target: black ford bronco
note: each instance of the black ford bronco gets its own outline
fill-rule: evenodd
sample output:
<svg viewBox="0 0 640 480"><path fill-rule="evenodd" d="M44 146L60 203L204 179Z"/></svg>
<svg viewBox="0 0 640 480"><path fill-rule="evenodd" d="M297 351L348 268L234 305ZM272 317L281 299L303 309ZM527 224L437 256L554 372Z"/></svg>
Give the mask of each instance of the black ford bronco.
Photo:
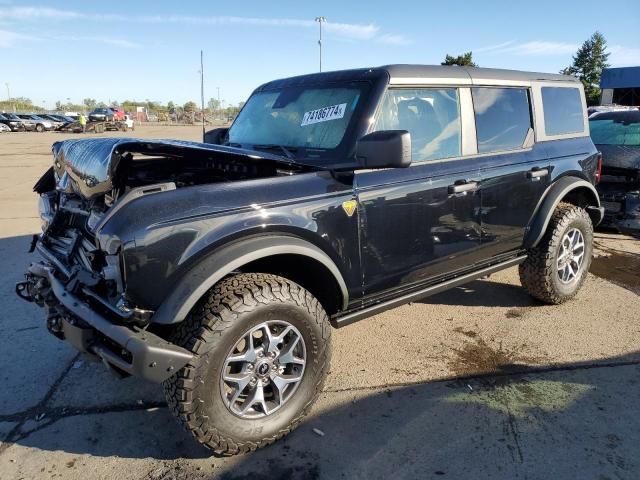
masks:
<svg viewBox="0 0 640 480"><path fill-rule="evenodd" d="M163 384L169 407L198 441L222 455L250 451L277 440L301 422L321 390L329 366L331 329L518 264L522 285L539 300L557 305L573 297L585 280L592 256L592 230L604 217L594 185L600 173L600 156L590 138L582 83L568 76L473 68L395 65L383 67L314 74L270 82L256 89L230 128L207 132L204 143L118 138L61 141L53 145L53 165L36 184L44 230L32 243L44 260L31 264L25 280L16 286L17 295L44 307L48 331L108 366L116 375L132 375Z"/></svg>

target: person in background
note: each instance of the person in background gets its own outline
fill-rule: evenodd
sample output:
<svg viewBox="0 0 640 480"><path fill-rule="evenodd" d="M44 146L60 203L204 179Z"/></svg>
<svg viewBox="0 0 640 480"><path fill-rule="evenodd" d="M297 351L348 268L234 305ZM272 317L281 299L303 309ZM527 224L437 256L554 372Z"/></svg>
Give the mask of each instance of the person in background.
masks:
<svg viewBox="0 0 640 480"><path fill-rule="evenodd" d="M85 133L86 131L86 126L87 120L83 113L80 113L79 116L79 123L82 129L82 133Z"/></svg>

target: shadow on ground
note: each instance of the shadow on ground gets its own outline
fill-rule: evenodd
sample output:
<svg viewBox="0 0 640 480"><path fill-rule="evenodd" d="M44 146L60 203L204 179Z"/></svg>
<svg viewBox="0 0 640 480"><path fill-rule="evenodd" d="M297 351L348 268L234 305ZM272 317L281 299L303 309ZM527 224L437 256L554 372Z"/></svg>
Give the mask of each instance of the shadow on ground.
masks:
<svg viewBox="0 0 640 480"><path fill-rule="evenodd" d="M458 306L510 307L525 307L543 305L534 299L519 285L507 284L486 279L471 282L463 286L454 288L426 298L416 303L431 304L438 304Z"/></svg>

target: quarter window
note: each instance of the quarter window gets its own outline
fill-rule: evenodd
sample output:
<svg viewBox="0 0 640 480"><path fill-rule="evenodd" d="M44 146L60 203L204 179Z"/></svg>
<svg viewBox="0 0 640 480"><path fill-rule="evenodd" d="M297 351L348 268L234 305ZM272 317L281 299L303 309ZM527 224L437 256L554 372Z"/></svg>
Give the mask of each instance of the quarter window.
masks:
<svg viewBox="0 0 640 480"><path fill-rule="evenodd" d="M461 129L458 89L392 89L387 91L384 97L374 125L374 131L387 130L406 130L411 134L412 152L412 161L417 162L461 156Z"/></svg>
<svg viewBox="0 0 640 480"><path fill-rule="evenodd" d="M523 88L499 88L480 87L472 89L472 93L475 116L478 152L483 153L495 152L522 148L531 126L530 104L528 90Z"/></svg>
<svg viewBox="0 0 640 480"><path fill-rule="evenodd" d="M544 115L545 131L546 135L559 135L575 133L580 133L584 131L584 116L580 92L578 88L556 87L542 87L541 90Z"/></svg>

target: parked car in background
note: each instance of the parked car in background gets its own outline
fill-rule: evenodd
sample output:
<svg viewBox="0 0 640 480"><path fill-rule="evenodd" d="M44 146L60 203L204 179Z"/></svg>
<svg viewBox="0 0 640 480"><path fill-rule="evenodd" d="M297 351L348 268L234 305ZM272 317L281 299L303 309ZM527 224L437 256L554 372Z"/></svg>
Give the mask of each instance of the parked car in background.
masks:
<svg viewBox="0 0 640 480"><path fill-rule="evenodd" d="M553 305L572 300L587 278L592 255L593 228L604 215L595 187L600 156L589 135L583 84L573 76L447 66L391 65L382 67L319 73L272 81L257 88L231 126L206 133L204 143L111 137L55 142L51 166L36 184L43 230L31 247L41 255L16 287L17 295L44 308L47 329L121 375L131 375L164 384L168 406L195 438L219 454L244 453L269 444L296 428L320 393L330 366L331 327L341 327L416 300L517 265L521 283L534 298Z"/></svg>
<svg viewBox="0 0 640 480"><path fill-rule="evenodd" d="M640 110L634 109L607 111L594 114L589 118L591 137L596 146L602 154L602 168L601 179L597 187L599 192L602 204L605 208L605 216L602 225L615 228L623 233L640 237Z"/></svg>
<svg viewBox="0 0 640 480"><path fill-rule="evenodd" d="M12 131L10 127L3 123L0 123L0 133L10 132Z"/></svg>
<svg viewBox="0 0 640 480"><path fill-rule="evenodd" d="M2 113L0 116L0 124L6 125L11 131L25 131L26 127L23 121L13 113Z"/></svg>
<svg viewBox="0 0 640 480"><path fill-rule="evenodd" d="M26 122L32 122L33 130L40 132L49 131L54 129L52 121L43 118L35 114L17 114L18 117L22 119Z"/></svg>
<svg viewBox="0 0 640 480"><path fill-rule="evenodd" d="M100 121L113 121L116 117L116 112L111 108L97 108L89 113L88 117L89 121L95 122Z"/></svg>
<svg viewBox="0 0 640 480"><path fill-rule="evenodd" d="M618 105L614 104L606 105L593 106L588 108L588 112L589 118L592 116L602 112L620 111L637 110L639 107Z"/></svg>
<svg viewBox="0 0 640 480"><path fill-rule="evenodd" d="M53 130L57 130L61 127L67 123L68 122L64 121L60 118L55 115L51 114L39 114L38 116L43 119L51 122L53 127Z"/></svg>

